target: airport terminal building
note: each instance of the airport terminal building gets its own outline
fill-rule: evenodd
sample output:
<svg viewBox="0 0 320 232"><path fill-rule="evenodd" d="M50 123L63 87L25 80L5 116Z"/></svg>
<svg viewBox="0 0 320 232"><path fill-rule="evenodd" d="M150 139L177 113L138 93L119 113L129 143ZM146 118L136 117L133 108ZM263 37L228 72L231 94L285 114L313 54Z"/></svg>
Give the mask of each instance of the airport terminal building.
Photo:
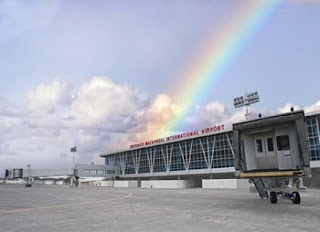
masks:
<svg viewBox="0 0 320 232"><path fill-rule="evenodd" d="M224 178L234 178L234 160L233 133L232 129L226 129L227 127L223 125L219 125L197 131L189 132L164 138L132 145L126 150L108 154L99 155L104 158L106 165L114 165L119 168L119 178L128 180L133 179L141 180L158 179L191 179ZM320 134L319 130L320 112L314 112L306 115L306 130L309 149L310 161L310 167L318 172L320 167Z"/></svg>

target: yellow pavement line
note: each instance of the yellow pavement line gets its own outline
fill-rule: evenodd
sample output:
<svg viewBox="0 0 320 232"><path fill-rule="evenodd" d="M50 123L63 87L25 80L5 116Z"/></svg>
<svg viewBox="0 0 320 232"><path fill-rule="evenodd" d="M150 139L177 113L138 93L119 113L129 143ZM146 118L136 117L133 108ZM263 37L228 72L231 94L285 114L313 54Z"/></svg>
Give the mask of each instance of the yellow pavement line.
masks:
<svg viewBox="0 0 320 232"><path fill-rule="evenodd" d="M131 197L133 194L132 192L128 192L129 194L125 196L117 198L104 200L96 201L91 201L75 203L66 204L49 206L37 207L20 209L6 210L4 210L0 211L0 213L21 213L29 211L41 210L46 209L51 209L67 207L72 206L87 205L92 204L103 203L105 202L119 200Z"/></svg>

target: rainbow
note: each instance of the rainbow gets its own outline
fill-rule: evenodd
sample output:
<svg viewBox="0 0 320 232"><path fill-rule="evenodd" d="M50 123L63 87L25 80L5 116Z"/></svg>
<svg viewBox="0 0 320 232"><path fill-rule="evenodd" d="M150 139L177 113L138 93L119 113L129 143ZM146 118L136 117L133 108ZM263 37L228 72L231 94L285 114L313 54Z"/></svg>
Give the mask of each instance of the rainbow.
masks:
<svg viewBox="0 0 320 232"><path fill-rule="evenodd" d="M281 0L250 0L248 1L242 1L236 12L230 17L220 32L216 32L207 38L207 40L201 48L199 53L191 64L188 69L183 71L182 78L184 84L179 83L176 99L178 103L182 108L174 118L165 123L165 129L157 136L167 136L171 134L181 132L183 128L182 124L184 120L193 110L195 106L203 101L208 95L208 93L214 91L216 87L224 76L230 67L239 56L246 46L258 31L263 27L274 12L283 1Z"/></svg>

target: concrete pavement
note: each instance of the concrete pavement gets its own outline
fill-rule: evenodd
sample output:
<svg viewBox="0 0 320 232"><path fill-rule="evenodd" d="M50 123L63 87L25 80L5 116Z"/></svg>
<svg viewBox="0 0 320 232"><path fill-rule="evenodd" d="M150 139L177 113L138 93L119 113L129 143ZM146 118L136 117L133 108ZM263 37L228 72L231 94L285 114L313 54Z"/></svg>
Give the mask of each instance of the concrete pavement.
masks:
<svg viewBox="0 0 320 232"><path fill-rule="evenodd" d="M159 231L190 231L194 232L211 231L264 231L268 232L273 231L309 231L320 231L320 190L311 190L301 193L302 201L301 205L294 205L290 201L279 199L278 204L270 204L268 200L262 200L255 194L245 190L225 190L191 189L170 190L162 189L139 189L133 188L125 189L85 187L73 188L59 186L35 186L31 188L26 188L20 185L0 185L0 232L15 231L31 231L35 232L64 231Z"/></svg>

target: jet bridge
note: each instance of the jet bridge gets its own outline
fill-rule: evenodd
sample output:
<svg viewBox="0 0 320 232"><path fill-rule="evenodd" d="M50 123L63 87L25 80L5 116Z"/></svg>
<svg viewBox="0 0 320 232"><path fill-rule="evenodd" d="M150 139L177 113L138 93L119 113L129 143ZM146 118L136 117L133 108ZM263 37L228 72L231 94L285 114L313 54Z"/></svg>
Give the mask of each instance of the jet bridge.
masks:
<svg viewBox="0 0 320 232"><path fill-rule="evenodd" d="M257 190L261 198L270 197L271 203L276 203L278 196L292 200L296 204L300 204L299 183L300 177L310 175L309 155L305 127L305 116L303 111L297 111L286 113L233 124L236 178L246 178L255 184Z"/></svg>

